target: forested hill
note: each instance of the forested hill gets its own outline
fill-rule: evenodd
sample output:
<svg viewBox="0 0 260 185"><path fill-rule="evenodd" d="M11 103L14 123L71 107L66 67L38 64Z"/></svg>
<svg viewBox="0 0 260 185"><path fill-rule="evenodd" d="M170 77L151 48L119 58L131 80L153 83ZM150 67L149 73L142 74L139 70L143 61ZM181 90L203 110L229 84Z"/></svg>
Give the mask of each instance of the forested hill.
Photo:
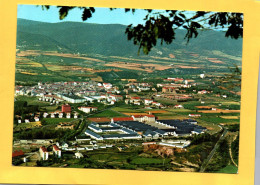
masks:
<svg viewBox="0 0 260 185"><path fill-rule="evenodd" d="M126 26L117 24L97 24L73 22L50 23L46 23L21 19L17 19L17 46L21 49L31 49L48 51L48 50L64 52L76 52L87 54L100 54L110 56L112 55L117 56L137 56L138 46L135 46L132 41L128 41L125 32ZM173 43L169 45L163 44L162 47L159 43L151 52L150 55L155 55L159 53L165 56L177 50L185 50L203 55L209 55L214 50L230 55L241 57L242 49L242 39L236 39L225 38L225 32L208 30L200 32L197 38L193 39L187 44L186 40L184 40L185 30L177 30L175 36L176 38Z"/></svg>

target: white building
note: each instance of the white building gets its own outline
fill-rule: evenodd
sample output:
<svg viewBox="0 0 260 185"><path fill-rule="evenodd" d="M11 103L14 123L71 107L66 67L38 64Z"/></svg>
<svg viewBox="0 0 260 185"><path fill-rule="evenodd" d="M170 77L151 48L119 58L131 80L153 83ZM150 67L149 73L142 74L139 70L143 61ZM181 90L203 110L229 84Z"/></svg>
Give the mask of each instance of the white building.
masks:
<svg viewBox="0 0 260 185"><path fill-rule="evenodd" d="M40 151L40 156L42 160L48 160L48 158L49 154L47 150L43 145L41 148L40 146L39 153Z"/></svg>
<svg viewBox="0 0 260 185"><path fill-rule="evenodd" d="M76 154L75 152L75 157L79 159L84 157L82 153L78 152Z"/></svg>
<svg viewBox="0 0 260 185"><path fill-rule="evenodd" d="M86 113L88 113L92 112L97 111L97 107L79 107L78 109Z"/></svg>
<svg viewBox="0 0 260 185"><path fill-rule="evenodd" d="M61 150L57 147L59 146L53 145L53 152L54 152L56 156L60 158L61 156Z"/></svg>

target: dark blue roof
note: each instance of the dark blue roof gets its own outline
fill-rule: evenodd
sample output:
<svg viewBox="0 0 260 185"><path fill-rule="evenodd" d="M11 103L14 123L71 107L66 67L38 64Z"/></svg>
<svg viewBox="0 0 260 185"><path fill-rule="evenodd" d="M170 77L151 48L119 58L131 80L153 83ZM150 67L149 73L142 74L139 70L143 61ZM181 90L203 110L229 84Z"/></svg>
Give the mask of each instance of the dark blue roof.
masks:
<svg viewBox="0 0 260 185"><path fill-rule="evenodd" d="M151 126L147 124L146 124L136 121L123 121L119 122L115 122L119 125L133 130L137 132L140 131L144 131L148 130L148 129L153 131L159 129L156 127Z"/></svg>
<svg viewBox="0 0 260 185"><path fill-rule="evenodd" d="M86 133L87 133L93 136L98 138L102 138L100 135L87 129L85 132Z"/></svg>

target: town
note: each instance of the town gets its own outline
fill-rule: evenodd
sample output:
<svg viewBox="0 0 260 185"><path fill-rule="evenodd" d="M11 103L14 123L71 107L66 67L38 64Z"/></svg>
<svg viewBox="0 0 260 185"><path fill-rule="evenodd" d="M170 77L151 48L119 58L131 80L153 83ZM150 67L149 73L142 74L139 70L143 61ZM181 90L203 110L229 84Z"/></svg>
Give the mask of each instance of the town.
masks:
<svg viewBox="0 0 260 185"><path fill-rule="evenodd" d="M47 167L159 171L238 173L238 165L241 91L242 51L242 38L234 39L226 38L225 32L211 28L210 24L201 23L201 27L185 18L186 14L181 11L166 10L164 16L161 10L132 10L132 14L127 12L132 9L110 9L92 7L90 11L98 10L103 18L96 22L75 22L65 21L51 22L47 16L39 21L31 21L32 14L17 19L17 35L14 97L12 165L22 167ZM118 17L117 10L123 15L120 23L104 22L105 18L115 20L108 15ZM57 14L75 7L56 7ZM202 15L187 10L187 17ZM88 16L89 9L85 9L82 18ZM210 20L214 22L210 12L206 12ZM142 13L144 17L140 18L134 11ZM26 5L30 10L33 6ZM108 12L104 17L103 11ZM191 29L184 28L190 25ZM233 17L232 13L226 15ZM63 8L59 12L57 8ZM137 26L132 25L135 21Z"/></svg>
<svg viewBox="0 0 260 185"><path fill-rule="evenodd" d="M104 168L135 169L173 170L180 171L199 171L203 161L185 158L181 160L181 157L197 144L197 140L210 140L213 147L229 124L219 123L226 121L235 123L239 110L228 109L224 102L233 100L236 105L234 98L229 98L227 94L215 93L211 90L203 89L203 81L210 81L213 87L217 82L217 77L208 77L204 74L198 74L194 79L185 79L177 77L169 77L158 83L144 82L138 82L134 79L124 80L120 87L111 83L90 81L80 82L62 82L46 83L40 82L36 85L30 86L16 85L15 90L14 141L13 165L41 166L84 167L97 168L96 164L90 163L90 159L105 152L112 156L131 152L129 162L111 162ZM213 124L208 117L216 114L222 115ZM167 162L160 160L161 156L167 156ZM89 162L88 164L81 163L76 160L84 160ZM106 165L99 158L96 163ZM186 164L189 159L193 161ZM212 102L213 97L216 102ZM148 168L150 163L152 167Z"/></svg>

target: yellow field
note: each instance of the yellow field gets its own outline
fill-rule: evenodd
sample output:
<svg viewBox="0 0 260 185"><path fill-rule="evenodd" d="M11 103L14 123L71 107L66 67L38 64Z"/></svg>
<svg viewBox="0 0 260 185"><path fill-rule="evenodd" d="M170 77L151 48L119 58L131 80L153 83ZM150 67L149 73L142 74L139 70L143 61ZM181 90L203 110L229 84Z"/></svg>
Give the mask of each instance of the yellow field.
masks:
<svg viewBox="0 0 260 185"><path fill-rule="evenodd" d="M136 115L150 115L147 113L124 113L124 114L129 116Z"/></svg>
<svg viewBox="0 0 260 185"><path fill-rule="evenodd" d="M146 111L144 112L151 113L168 113L168 111L162 110L152 110L150 111Z"/></svg>
<svg viewBox="0 0 260 185"><path fill-rule="evenodd" d="M24 123L22 123L18 124L15 128L15 130L24 129L36 127L41 127L42 126L41 121L36 122Z"/></svg>
<svg viewBox="0 0 260 185"><path fill-rule="evenodd" d="M33 75L38 75L38 73L34 73L26 72L21 72L22 74Z"/></svg>
<svg viewBox="0 0 260 185"><path fill-rule="evenodd" d="M239 116L220 116L221 118L226 119L239 119Z"/></svg>
<svg viewBox="0 0 260 185"><path fill-rule="evenodd" d="M214 110L201 110L197 112L206 113L222 113L220 112L225 113L240 113L240 110L227 110L218 109Z"/></svg>

